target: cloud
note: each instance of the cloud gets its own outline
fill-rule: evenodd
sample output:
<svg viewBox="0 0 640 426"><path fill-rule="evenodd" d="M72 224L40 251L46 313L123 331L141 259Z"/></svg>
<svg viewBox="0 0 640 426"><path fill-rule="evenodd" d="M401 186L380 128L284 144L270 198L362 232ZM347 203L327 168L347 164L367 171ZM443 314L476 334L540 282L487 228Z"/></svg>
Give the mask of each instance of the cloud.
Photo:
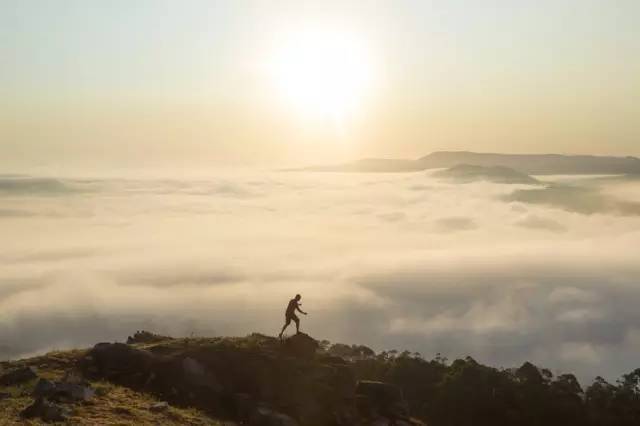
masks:
<svg viewBox="0 0 640 426"><path fill-rule="evenodd" d="M49 285L49 281L41 277L17 278L4 277L0 282L0 299L6 300L15 295L26 292L32 292L43 288Z"/></svg>
<svg viewBox="0 0 640 426"><path fill-rule="evenodd" d="M619 258L602 250L597 264L585 266L580 254L563 255L555 251L549 256L532 251L525 256L502 253L482 256L460 256L444 261L425 256L419 264L409 264L393 268L388 265L378 265L381 272L360 277L355 281L388 303L375 321L389 346L406 344L408 348L430 354L446 348L457 356L470 354L486 362L500 360L505 363L514 358L526 359L566 371L577 371L583 378L588 377L587 366L574 356L569 360L565 349L560 349L566 341L582 340L600 348L598 369L601 374L617 375L620 368L611 362L617 351L627 352L624 369L632 369L635 362L631 354L638 346L627 347L626 335L640 326L640 319L634 311L635 302L626 298L637 292L634 282L640 275L640 270L633 257Z"/></svg>
<svg viewBox="0 0 640 426"><path fill-rule="evenodd" d="M602 359L602 350L587 342L569 342L561 344L561 355L564 360L571 362L576 362L584 364L598 364Z"/></svg>
<svg viewBox="0 0 640 426"><path fill-rule="evenodd" d="M555 232L563 232L567 230L565 226L556 221L552 219L544 218L534 215L528 215L528 216L515 222L516 225L525 228L545 230Z"/></svg>
<svg viewBox="0 0 640 426"><path fill-rule="evenodd" d="M164 288L194 286L209 286L234 283L239 282L243 280L243 275L224 270L206 269L193 265L190 267L181 268L173 265L168 267L164 266L159 266L152 269L139 270L127 270L114 273L114 276L117 283L127 286L141 286L157 288Z"/></svg>
<svg viewBox="0 0 640 426"><path fill-rule="evenodd" d="M471 230L476 228L476 225L472 218L465 217L449 217L436 220L436 227L439 231L444 232Z"/></svg>
<svg viewBox="0 0 640 426"><path fill-rule="evenodd" d="M593 303L598 301L597 295L592 291L587 290L575 287L556 287L549 295L549 301L555 304L562 303L560 304L575 303Z"/></svg>
<svg viewBox="0 0 640 426"><path fill-rule="evenodd" d="M395 175L284 173L249 173L196 180L162 179L132 179L60 180L67 185L84 189L80 198L72 192L49 198L25 191L6 209L39 213L0 221L3 243L0 249L0 356L14 357L54 348L86 346L99 341L123 339L134 330L145 328L174 335L215 334L276 333L281 326L284 305L293 294L300 293L309 316L304 318L302 328L318 338L369 345L377 349L410 349L430 357L439 352L450 358L469 355L488 364L509 367L529 360L555 370L575 372L586 379L598 373L612 379L638 366L636 354L640 348L640 318L635 301L640 297L640 259L637 254L640 217L620 214L619 206L635 202L632 191L618 181L591 180L567 182L561 178L541 194L515 191L511 186L481 182L457 185L445 184L424 173Z"/></svg>
<svg viewBox="0 0 640 426"><path fill-rule="evenodd" d="M0 195L57 195L70 193L75 191L72 187L58 179L48 178L41 178L6 175L0 178Z"/></svg>
<svg viewBox="0 0 640 426"><path fill-rule="evenodd" d="M55 262L65 260L72 260L82 258L95 256L100 254L104 254L105 251L94 247L73 247L69 248L60 248L49 250L34 250L13 252L4 254L0 253L0 261L7 263L28 263L51 262Z"/></svg>
<svg viewBox="0 0 640 426"><path fill-rule="evenodd" d="M503 198L507 201L514 201L535 204L541 204L583 214L608 213L623 215L640 215L640 203L621 200L615 198L604 194L596 187L592 187L561 185L550 185L542 189L519 189Z"/></svg>
<svg viewBox="0 0 640 426"><path fill-rule="evenodd" d="M35 214L34 213L27 210L13 209L0 209L0 218L15 218L28 217L35 216Z"/></svg>
<svg viewBox="0 0 640 426"><path fill-rule="evenodd" d="M384 213L378 214L378 216L381 220L389 222L396 222L404 220L406 218L406 214L402 212L390 212L388 213Z"/></svg>

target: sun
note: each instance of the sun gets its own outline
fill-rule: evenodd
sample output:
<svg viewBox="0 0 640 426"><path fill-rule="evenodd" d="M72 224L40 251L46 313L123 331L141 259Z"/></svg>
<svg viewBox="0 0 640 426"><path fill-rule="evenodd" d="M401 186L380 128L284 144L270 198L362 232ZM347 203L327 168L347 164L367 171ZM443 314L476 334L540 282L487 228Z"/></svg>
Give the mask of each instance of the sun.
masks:
<svg viewBox="0 0 640 426"><path fill-rule="evenodd" d="M308 30L289 33L278 42L271 59L269 68L276 88L282 98L297 112L307 117L343 121L359 109L368 96L374 81L374 64L369 50L363 42L353 34L333 31L312 31Z"/></svg>

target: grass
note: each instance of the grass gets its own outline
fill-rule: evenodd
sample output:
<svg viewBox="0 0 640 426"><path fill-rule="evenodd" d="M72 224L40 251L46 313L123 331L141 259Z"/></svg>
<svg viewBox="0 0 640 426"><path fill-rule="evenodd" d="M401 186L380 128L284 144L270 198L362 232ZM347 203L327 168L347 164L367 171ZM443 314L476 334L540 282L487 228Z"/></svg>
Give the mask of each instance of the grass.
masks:
<svg viewBox="0 0 640 426"><path fill-rule="evenodd" d="M149 350L153 352L158 352L175 353L182 350L199 348L214 349L228 349L226 348L268 351L273 350L279 347L280 341L276 338L263 335L256 333L243 337L194 337L174 339L144 344L133 344L137 348Z"/></svg>
<svg viewBox="0 0 640 426"><path fill-rule="evenodd" d="M68 404L73 413L65 424L82 425L199 425L224 426L223 422L211 418L196 409L171 407L161 412L153 412L149 410L150 405L159 401L152 396L106 382L91 382L92 387L97 391L95 397L87 403ZM25 366L33 366L37 368L39 377L54 380L61 380L65 373L73 369L76 362L86 351L81 350L51 352L45 355L19 361L2 363L3 369ZM38 379L33 380L16 386L0 388L1 392L9 393L11 397L0 400L0 426L11 425L40 425L47 424L38 419L30 420L21 419L19 413L33 402L32 391Z"/></svg>

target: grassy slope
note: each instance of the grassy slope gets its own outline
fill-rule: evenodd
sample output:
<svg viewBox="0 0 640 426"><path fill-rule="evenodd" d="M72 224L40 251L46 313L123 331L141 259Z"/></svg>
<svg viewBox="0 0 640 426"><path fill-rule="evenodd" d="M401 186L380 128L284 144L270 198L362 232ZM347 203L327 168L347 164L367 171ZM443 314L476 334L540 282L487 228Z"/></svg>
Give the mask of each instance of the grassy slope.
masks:
<svg viewBox="0 0 640 426"><path fill-rule="evenodd" d="M69 420L69 424L80 425L130 425L151 424L174 425L204 425L223 426L222 422L215 420L196 410L171 407L166 412L154 413L147 408L153 403L158 401L150 395L133 391L129 389L104 382L91 382L92 386L96 389L96 395L90 404L72 404L73 415ZM18 366L33 366L37 368L40 377L55 380L61 379L66 372L73 369L74 363L85 353L82 349L62 352L52 352L42 356L18 361L1 363L4 370ZM31 392L37 379L17 386L0 388L0 391L10 393L12 397L0 400L0 425L39 425L44 423L39 420L26 421L19 416L20 411L32 403Z"/></svg>

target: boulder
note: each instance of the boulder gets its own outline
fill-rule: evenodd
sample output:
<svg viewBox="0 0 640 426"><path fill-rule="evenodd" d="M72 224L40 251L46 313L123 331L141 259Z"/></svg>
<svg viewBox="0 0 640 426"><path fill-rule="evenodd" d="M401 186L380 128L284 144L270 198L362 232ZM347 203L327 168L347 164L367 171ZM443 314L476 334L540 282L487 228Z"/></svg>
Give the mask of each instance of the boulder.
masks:
<svg viewBox="0 0 640 426"><path fill-rule="evenodd" d="M54 382L46 379L40 378L35 387L33 391L33 396L38 397L48 397L54 393L56 386Z"/></svg>
<svg viewBox="0 0 640 426"><path fill-rule="evenodd" d="M248 424L251 426L298 426L299 424L294 419L287 415L276 411L266 407L258 407Z"/></svg>
<svg viewBox="0 0 640 426"><path fill-rule="evenodd" d="M36 397L45 397L51 400L58 401L89 401L95 395L95 391L86 383L53 382L45 379L40 379L34 388L33 395Z"/></svg>
<svg viewBox="0 0 640 426"><path fill-rule="evenodd" d="M30 367L22 367L8 372L0 376L0 385L5 386L10 386L22 383L37 378L37 371L34 367L28 366Z"/></svg>
<svg viewBox="0 0 640 426"><path fill-rule="evenodd" d="M427 426L423 422L412 419L404 420L391 419L386 417L380 417L371 421L367 426L420 426Z"/></svg>
<svg viewBox="0 0 640 426"><path fill-rule="evenodd" d="M58 399L64 399L74 401L89 401L95 395L95 391L87 384L83 384L63 382L58 382L60 383L56 383L55 394Z"/></svg>
<svg viewBox="0 0 640 426"><path fill-rule="evenodd" d="M150 353L127 345L122 343L99 343L92 348L84 359L84 366L85 372L92 376L114 381L124 385L137 386L144 384L150 377L153 361L153 357Z"/></svg>
<svg viewBox="0 0 640 426"><path fill-rule="evenodd" d="M222 392L222 387L214 375L209 371L197 360L191 357L187 357L182 360L182 368L184 375L184 380L191 385L207 388L216 392Z"/></svg>
<svg viewBox="0 0 640 426"><path fill-rule="evenodd" d="M284 352L290 355L300 358L310 359L314 357L319 347L319 343L315 339L304 333L298 333L286 339L283 344Z"/></svg>
<svg viewBox="0 0 640 426"><path fill-rule="evenodd" d="M235 416L238 419L242 421L246 421L252 417L256 409L256 404L252 396L246 393L235 393L233 397Z"/></svg>
<svg viewBox="0 0 640 426"><path fill-rule="evenodd" d="M45 398L40 397L35 400L33 404L24 409L21 413L22 418L30 419L39 417L46 422L53 421L51 422L64 421L71 414L69 409L49 401Z"/></svg>
<svg viewBox="0 0 640 426"><path fill-rule="evenodd" d="M62 379L63 382L74 383L86 383L86 381L82 372L76 369L72 369L66 371Z"/></svg>
<svg viewBox="0 0 640 426"><path fill-rule="evenodd" d="M344 398L351 398L355 395L356 380L354 370L347 365L333 365L333 374L329 382L336 396Z"/></svg>

